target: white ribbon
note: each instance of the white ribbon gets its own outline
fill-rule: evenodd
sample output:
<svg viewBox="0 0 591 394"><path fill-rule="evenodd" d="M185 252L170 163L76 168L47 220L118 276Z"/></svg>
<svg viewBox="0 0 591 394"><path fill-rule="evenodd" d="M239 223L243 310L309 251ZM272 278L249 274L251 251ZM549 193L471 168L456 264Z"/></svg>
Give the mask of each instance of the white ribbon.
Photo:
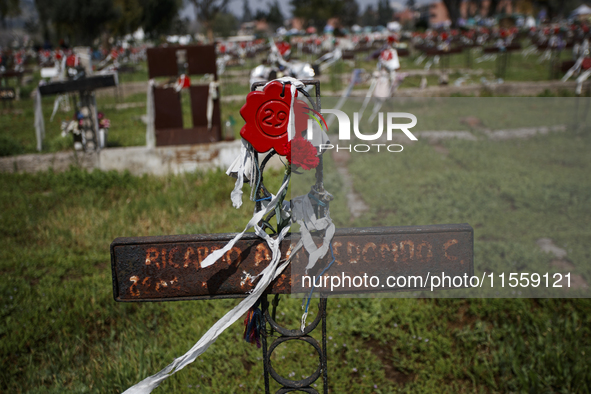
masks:
<svg viewBox="0 0 591 394"><path fill-rule="evenodd" d="M35 95L35 107L34 124L36 133L37 145L37 150L40 151L42 150L43 140L45 136L45 132L43 115L42 108L42 98L39 89L37 89Z"/></svg>
<svg viewBox="0 0 591 394"><path fill-rule="evenodd" d="M224 255L244 234L249 228L254 227L256 234L267 242L272 253L271 261L265 269L255 277L262 276L249 296L212 326L200 340L185 354L174 361L158 373L143 380L125 391L124 394L148 394L167 378L191 363L211 345L225 329L231 325L252 307L268 286L286 267L297 250L292 250L285 262L278 267L281 255L280 250L280 244L289 230L289 225L281 230L276 239L272 238L257 225L263 217L274 209L277 204L279 197L289 184L289 178L287 178L271 201L265 208L254 215L243 231L235 236L226 246L211 253L201 264L202 269L212 265Z"/></svg>
<svg viewBox="0 0 591 394"><path fill-rule="evenodd" d="M143 380L125 391L123 394L146 394L150 393L166 379L186 366L195 361L196 358L206 351L211 344L217 339L222 332L230 326L248 311L256 302L264 292L273 279L278 277L290 262L292 256L296 254L293 249L283 264L279 265L281 256L280 249L280 243L283 239L288 231L289 227L284 228L275 240L257 226L257 234L265 239L272 252L272 257L270 263L258 276L263 276L256 285L254 290L246 298L214 324L192 348L182 356L177 358L170 364L159 372Z"/></svg>
<svg viewBox="0 0 591 394"><path fill-rule="evenodd" d="M52 122L57 111L61 103L64 102L65 106L64 110L69 110L68 99L68 98L67 94L61 94L56 97L56 98L54 102L54 105L52 113L50 118L50 122Z"/></svg>
<svg viewBox="0 0 591 394"><path fill-rule="evenodd" d="M306 273L316 265L317 261L325 256L329 249L330 244L335 232L335 226L331 219L328 215L322 218L316 218L313 206L308 195L304 195L292 199L292 220L300 224L301 239L304 247L309 254L309 258L308 263L305 269ZM326 230L324 236L322 246L317 247L310 232L310 231Z"/></svg>
<svg viewBox="0 0 591 394"><path fill-rule="evenodd" d="M278 191L276 196L274 196L269 204L265 208L260 211L255 213L242 232L238 234L223 248L214 251L210 254L202 261L201 266L203 268L207 267L213 264L223 256L226 252L230 250L239 239L243 236L246 231L259 223L265 215L272 211L276 206L280 196L287 187L289 183L289 178L287 178Z"/></svg>
<svg viewBox="0 0 591 394"><path fill-rule="evenodd" d="M155 148L155 123L154 116L155 118L154 105L154 93L153 91L155 83L153 79L150 79L148 84L147 101L146 109L147 113L146 143L148 148Z"/></svg>
<svg viewBox="0 0 591 394"><path fill-rule="evenodd" d="M209 89L207 105L206 113L207 117L208 126L208 130L211 130L212 126L212 121L214 104L214 100L218 100L218 93L217 88L220 84L216 81L211 81L209 84Z"/></svg>
<svg viewBox="0 0 591 394"><path fill-rule="evenodd" d="M560 81L565 82L576 72L579 71L582 65L584 58L584 56L580 56L575 63L567 72Z"/></svg>
<svg viewBox="0 0 591 394"><path fill-rule="evenodd" d="M287 129L288 135L288 142L295 137L295 121L294 106L295 96L298 88L303 88L305 85L299 80L292 77L287 76L273 80L281 82L284 85L288 83L290 84L291 101L290 106L290 110ZM272 80L268 83L273 82Z"/></svg>
<svg viewBox="0 0 591 394"><path fill-rule="evenodd" d="M246 140L242 139L242 143L240 155L235 159L226 172L227 175L232 176L236 176L237 180L236 180L234 189L231 193L231 199L234 207L238 209L242 204L242 196L243 194L242 190L245 176L248 182L252 177L254 164L253 155L256 154L250 144Z"/></svg>

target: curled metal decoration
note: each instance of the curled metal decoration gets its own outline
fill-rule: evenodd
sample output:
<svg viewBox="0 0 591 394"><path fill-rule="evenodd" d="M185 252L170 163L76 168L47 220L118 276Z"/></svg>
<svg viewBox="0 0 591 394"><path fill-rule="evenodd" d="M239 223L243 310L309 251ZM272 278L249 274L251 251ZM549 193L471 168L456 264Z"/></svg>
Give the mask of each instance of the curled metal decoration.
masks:
<svg viewBox="0 0 591 394"><path fill-rule="evenodd" d="M319 312L314 321L302 329L288 329L279 325L274 319L275 309L272 317L269 311L269 304L266 294L261 297L261 304L263 315L263 323L260 334L262 342L265 388L265 393L270 394L269 375L282 386L275 394L280 394L297 391L315 394L320 394L317 390L310 386L322 376L323 384L323 393L328 394L327 356L326 347L326 310L327 298L321 298L319 304ZM304 341L313 346L318 354L318 366L315 372L301 380L290 380L279 375L272 366L271 355L278 345L293 340ZM263 171L268 161L276 152L272 149L263 160L259 168L257 179L253 179L253 184L258 186L256 192L256 208L258 212L261 208L260 200L264 196L270 196L263 183ZM329 194L324 190L322 156L320 156L320 162L316 169L316 182L311 191L320 197L324 197ZM302 80L303 85L315 87L315 99L304 93L316 111L320 112L320 85L318 80ZM309 335L318 325L322 320L322 344ZM251 91L264 87L265 83L258 82L251 85ZM324 208L320 207L321 212L316 212L318 216L325 216ZM275 338L268 347L267 338ZM277 298L273 303L274 309L277 305ZM274 212L265 220L267 221L273 216ZM267 322L271 329L267 332ZM279 334L278 338L274 336L275 332ZM258 167L258 157L255 158Z"/></svg>
<svg viewBox="0 0 591 394"><path fill-rule="evenodd" d="M264 323L261 333L263 357L265 385L265 393L270 394L269 375L276 381L283 386L275 394L280 394L297 391L315 394L320 394L317 390L310 386L322 376L323 384L323 393L328 394L327 356L326 341L326 312L327 298L321 298L319 304L319 310L316 319L305 327L303 331L300 329L288 329L279 325L271 316L269 312L269 305L266 294L262 298L262 304L264 319ZM271 356L276 347L283 343L296 340L303 341L312 345L318 354L318 366L315 372L303 379L299 380L293 380L287 379L279 375L272 366ZM314 338L309 335L318 325L322 320L322 342L321 344ZM271 337L271 331L267 333L267 322L272 327L270 328L280 334L268 347L267 339Z"/></svg>

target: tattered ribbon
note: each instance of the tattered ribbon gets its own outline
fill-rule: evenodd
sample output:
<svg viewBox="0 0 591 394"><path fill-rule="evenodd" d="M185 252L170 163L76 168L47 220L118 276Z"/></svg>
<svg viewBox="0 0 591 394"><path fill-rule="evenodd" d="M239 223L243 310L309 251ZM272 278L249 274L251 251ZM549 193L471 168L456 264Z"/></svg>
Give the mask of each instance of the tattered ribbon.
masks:
<svg viewBox="0 0 591 394"><path fill-rule="evenodd" d="M37 144L37 150L40 151L42 150L43 140L45 136L45 131L43 115L42 108L42 100L41 93L37 87L35 94L35 107L34 122L36 134Z"/></svg>
<svg viewBox="0 0 591 394"><path fill-rule="evenodd" d="M266 268L251 279L262 277L248 297L212 326L196 344L186 353L175 360L165 368L156 374L147 378L125 391L124 394L148 394L167 378L191 363L211 345L225 329L231 325L250 309L270 284L286 267L301 245L293 249L284 263L278 267L281 255L280 244L289 230L291 226L284 227L275 239L271 238L258 224L263 217L275 208L282 193L287 187L289 183L289 177L287 177L275 196L271 200L269 204L262 210L254 214L243 231L235 236L225 247L214 251L200 264L202 268L208 267L220 259L244 234L249 229L254 227L256 234L267 242L272 253L271 261Z"/></svg>
<svg viewBox="0 0 591 394"><path fill-rule="evenodd" d="M212 121L214 104L214 100L218 100L218 95L217 88L219 85L219 83L215 81L211 81L209 84L209 89L207 105L206 113L207 117L208 126L208 130L211 130L212 126Z"/></svg>
<svg viewBox="0 0 591 394"><path fill-rule="evenodd" d="M64 102L66 105L64 109L69 111L69 104L68 95L66 94L61 94L56 97L56 98L54 102L54 105L52 113L50 118L50 122L52 122L57 111L61 103Z"/></svg>
<svg viewBox="0 0 591 394"><path fill-rule="evenodd" d="M214 251L205 258L201 263L201 267L204 268L213 264L232 248L237 241L242 237L247 230L256 226L263 218L267 214L274 210L282 193L287 187L289 183L289 177L287 177L275 196L271 200L271 201L265 208L260 211L255 213L248 223L243 231L235 236L232 240L227 243L225 247Z"/></svg>
<svg viewBox="0 0 591 394"><path fill-rule="evenodd" d="M253 171L253 166L254 164L253 157L256 153L250 144L246 140L242 139L242 144L240 154L229 167L226 173L227 175L236 177L235 187L231 193L231 200L234 207L238 209L242 206L242 201L244 178L250 181Z"/></svg>
<svg viewBox="0 0 591 394"><path fill-rule="evenodd" d="M150 79L148 83L147 100L147 106L146 104L147 112L147 117L146 140L146 144L148 148L155 148L155 123L154 119L155 115L154 106L154 93L153 91L155 83L153 79Z"/></svg>
<svg viewBox="0 0 591 394"><path fill-rule="evenodd" d="M283 264L279 265L281 255L279 247L281 242L289 230L289 227L285 227L275 240L261 230L257 231L257 234L265 239L272 252L272 257L269 265L257 276L263 276L248 297L246 298L214 324L192 348L182 356L177 358L170 364L158 373L143 380L125 391L123 394L146 394L150 393L166 379L183 368L196 360L196 358L206 351L211 344L217 339L222 332L230 326L248 311L256 302L264 292L270 283L280 275L290 262L292 257L296 251L294 248Z"/></svg>
<svg viewBox="0 0 591 394"><path fill-rule="evenodd" d="M316 265L317 261L323 258L327 253L330 247L335 231L335 227L328 213L325 217L317 219L314 210L312 203L308 194L306 195L297 197L292 200L292 220L300 224L300 229L301 237L300 241L309 254L308 259L308 263L305 269L305 274ZM317 247L309 230L325 230L322 246ZM301 318L301 329L304 330L308 314L307 307Z"/></svg>
<svg viewBox="0 0 591 394"><path fill-rule="evenodd" d="M308 264L305 269L306 273L315 266L318 260L323 258L329 250L329 246L335 232L335 226L331 219L328 215L322 218L317 218L314 212L314 208L308 194L292 199L292 219L300 225L301 238L304 247L309 254ZM326 230L323 239L323 244L319 247L317 247L310 232L312 230Z"/></svg>
<svg viewBox="0 0 591 394"><path fill-rule="evenodd" d="M295 137L295 118L294 107L295 95L298 88L303 88L305 85L299 80L292 77L287 76L273 80L281 82L284 86L286 84L290 84L290 91L291 97L290 110L287 128L288 138L288 142ZM268 83L273 82L272 80Z"/></svg>
<svg viewBox="0 0 591 394"><path fill-rule="evenodd" d="M575 63L567 72L560 81L565 82L576 72L579 71L582 65L584 58L584 56L580 56Z"/></svg>

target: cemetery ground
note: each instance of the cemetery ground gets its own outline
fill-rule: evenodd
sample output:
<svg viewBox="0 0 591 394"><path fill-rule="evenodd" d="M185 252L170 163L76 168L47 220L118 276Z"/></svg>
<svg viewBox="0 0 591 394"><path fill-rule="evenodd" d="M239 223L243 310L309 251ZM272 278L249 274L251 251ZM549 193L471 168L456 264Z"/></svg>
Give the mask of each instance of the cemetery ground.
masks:
<svg viewBox="0 0 591 394"><path fill-rule="evenodd" d="M73 169L63 173L0 174L0 244L1 356L0 391L20 393L117 393L158 371L191 347L208 328L240 300L228 300L127 304L113 302L109 246L115 237L240 231L251 215L253 206L249 201L239 210L232 208L229 197L234 181L222 171L171 176L165 178ZM496 392L583 393L591 392L591 299L439 299L337 298L328 301L328 364L331 393L492 393ZM353 219L344 207L342 187L331 158L326 159L326 188L336 196L331 213L337 227L455 223L469 222L475 229L475 274L498 267L501 262L514 262L514 271L537 267L553 273L562 269L554 264L555 257L540 250L535 241L550 237L556 245L566 250L570 269L589 283L591 197L591 134L570 129L522 140L489 141L444 140L437 143L421 140L407 149L413 153L389 162L388 179L373 178L380 155L351 155L348 167L357 191L370 208L364 215ZM260 350L242 340L242 325L236 322L197 361L163 383L156 393L262 393L263 374ZM278 347L272 358L280 375L297 379L314 371L317 355L303 344ZM292 329L299 323L301 300L282 295L277 319ZM268 177L271 190L277 190L282 174L278 170Z"/></svg>
<svg viewBox="0 0 591 394"><path fill-rule="evenodd" d="M108 144L109 147L145 145L145 123L141 120L145 112L146 95L144 91L129 95L99 94L97 98L98 110L104 113L111 121ZM27 153L36 153L33 123L34 115L33 102L29 97L33 88L39 81L39 74L35 73L30 84L21 89L22 100L0 108L0 156L6 156ZM449 55L449 85L459 78L465 78L464 84L480 84L483 79L489 82L495 81L496 60L488 60L477 63L476 61L481 55L474 51L471 70L466 67L466 53ZM546 60L539 62L540 53L524 56L519 52L511 53L505 81L547 81L550 76L550 62ZM72 149L71 136L61 137L60 125L62 121L69 120L73 117L73 108L70 112L57 111L54 120L50 121L55 97L43 97L43 108L46 130L46 137L43 152L53 152ZM366 54L359 54L355 63L339 61L320 76L326 80L322 83L323 92L337 95L348 86L351 71L355 68L361 68L371 73L375 70L375 61L369 61L365 59ZM232 96L244 96L249 92L248 77L250 70L260 63L261 58L247 59L243 66L230 67L220 77L222 98ZM231 114L236 123L233 127L235 137L239 139L239 131L244 122L238 113L244 100L223 101L222 110L222 123L226 122ZM119 78L120 84L138 83L147 82L147 65L141 62L132 73L121 74ZM423 70L428 59L417 65L412 57L400 57L401 72ZM406 78L400 85L400 89L420 87L422 77L418 75L413 75ZM184 125L190 125L190 111L187 100L183 100ZM435 75L427 75L428 86L437 86L439 78ZM557 55L558 60L568 60L571 52L564 50ZM354 86L354 90L368 90L369 81ZM317 58L313 55L302 54L301 60L311 62ZM558 94L562 96L572 96L574 92L563 91ZM432 64L431 71L440 71L439 65ZM476 69L476 73L466 74Z"/></svg>
<svg viewBox="0 0 591 394"><path fill-rule="evenodd" d="M114 237L232 232L241 231L252 212L252 202L235 211L228 199L234 182L221 171L173 176L164 178L72 169L64 173L0 174L0 267L1 355L0 392L33 393L117 393L158 371L191 347L208 328L240 300L131 304L115 303L112 297L109 246ZM511 261L515 271L540 270L558 273L566 267L590 285L591 156L589 131L569 131L505 141L422 140L412 146L413 154L391 162L387 179L376 178L374 169L380 165L378 155L350 155L348 166L356 191L370 208L361 216L353 218L345 206L341 183L332 159L327 155L327 189L336 196L331 213L337 227L413 225L469 222L475 229L475 274ZM331 393L477 393L510 392L587 393L591 391L591 303L589 299L375 299L343 298L328 300L329 381ZM197 361L163 383L155 392L204 393L261 393L263 386L261 351L243 341L240 321L223 334ZM145 92L124 97L98 96L98 108L110 119L109 146L145 145ZM13 110L0 115L0 156L35 152L32 99L13 102ZM311 348L292 344L276 349L273 364L282 376L297 379L314 371L317 358ZM60 137L59 123L74 114L59 111L50 123L53 97L43 99L47 135L44 153L71 149L72 139ZM550 71L547 62L537 64L537 55L525 60L515 52L505 80L546 80ZM249 65L235 70L245 76L221 76L222 96L246 94ZM301 316L300 300L281 296L278 321L294 329ZM238 112L244 101L223 102L222 121L233 115L235 137L244 123ZM555 257L540 250L535 241L547 237L568 253L559 265ZM348 83L329 70L325 91L338 91ZM473 65L484 70L484 77L492 81L495 63L490 61ZM145 69L121 78L122 83L147 80ZM403 57L402 70L424 68ZM419 86L420 77L407 78L401 88ZM453 54L449 65L462 67L465 57ZM270 190L278 188L282 173L274 171ZM359 61L354 65L373 72L375 63ZM349 72L352 65L341 64L339 71ZM438 78L429 75L429 86L436 84ZM462 76L457 70L449 80Z"/></svg>

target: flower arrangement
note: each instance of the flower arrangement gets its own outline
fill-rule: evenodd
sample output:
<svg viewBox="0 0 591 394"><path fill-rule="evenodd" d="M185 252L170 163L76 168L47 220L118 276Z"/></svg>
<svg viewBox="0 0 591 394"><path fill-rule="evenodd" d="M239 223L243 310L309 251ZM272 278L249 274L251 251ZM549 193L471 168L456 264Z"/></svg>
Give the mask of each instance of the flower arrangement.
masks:
<svg viewBox="0 0 591 394"><path fill-rule="evenodd" d="M293 166L300 167L305 170L310 170L316 168L321 160L317 155L317 151L310 141L307 140L300 136L298 136L286 144L285 150L287 151L286 157L289 163Z"/></svg>
<svg viewBox="0 0 591 394"><path fill-rule="evenodd" d="M62 137L66 137L70 134L79 135L85 129L91 127L90 111L85 107L75 112L72 120L68 121L64 121L61 123ZM97 117L99 129L107 130L111 127L111 123L109 119L105 117L104 113L98 111Z"/></svg>

